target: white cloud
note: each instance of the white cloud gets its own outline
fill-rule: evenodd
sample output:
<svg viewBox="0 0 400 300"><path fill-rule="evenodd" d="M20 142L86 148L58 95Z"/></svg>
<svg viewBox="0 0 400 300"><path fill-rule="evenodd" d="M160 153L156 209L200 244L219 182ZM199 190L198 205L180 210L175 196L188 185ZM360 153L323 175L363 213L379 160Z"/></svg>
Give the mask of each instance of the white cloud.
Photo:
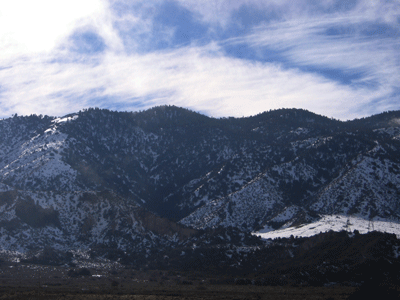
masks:
<svg viewBox="0 0 400 300"><path fill-rule="evenodd" d="M42 0L31 1L29 0L2 0L0 3L1 10L0 15L0 37L1 59L34 53L39 53L48 52L52 50L68 35L78 26L87 25L88 21L95 22L98 20L105 20L103 15L106 10L106 3L101 0L74 0L64 1ZM107 35L107 29L103 32Z"/></svg>
<svg viewBox="0 0 400 300"><path fill-rule="evenodd" d="M243 6L251 6L267 13L271 11L278 12L282 20L287 20L299 18L306 18L324 14L329 15L328 11L335 13L338 9L334 8L341 5L345 1L337 0L326 0L322 1L304 0L299 0L295 1L289 0L221 0L217 1L213 0L205 0L201 1L193 0L176 0L183 6L192 11L206 22L214 23L218 23L224 26L231 21L231 14ZM380 21L394 23L398 22L400 2L394 0L373 0L369 1L356 1L353 7L350 0L348 7L349 12L354 15L362 15L371 22Z"/></svg>
<svg viewBox="0 0 400 300"><path fill-rule="evenodd" d="M387 39L383 41L380 39L370 39L356 35L349 36L345 34L338 36L328 36L324 33L331 26L346 24L345 26L355 25L341 17L329 19L324 18L290 21L271 25L258 28L255 33L237 41L248 43L254 47L266 47L281 51L283 55L286 55L295 62L304 65L311 64L334 68L347 69L363 69L367 68L377 70L382 69L382 62L389 67L395 62L397 57L395 48L400 45L399 40L391 39Z"/></svg>
<svg viewBox="0 0 400 300"><path fill-rule="evenodd" d="M377 99L387 98L388 102L391 96L400 86L398 79L400 75L400 60L397 52L400 47L400 40L394 36L373 36L363 33L367 25L371 25L374 13L366 13L366 9L356 9L358 13L352 12L296 19L259 26L248 36L232 39L226 43L239 44L244 43L260 51L260 49L277 51L288 60L287 66L312 67L322 70L326 69L337 70L338 75L358 74L358 78L354 78L348 85L359 90L371 91ZM331 28L348 29L349 33L344 32L338 35L327 35L327 30ZM381 107L370 110L377 113L382 110L395 108L394 104L380 103ZM372 98L368 96L364 99L353 99L359 102L360 108L371 102ZM399 7L396 12L400 13ZM386 24L390 26L394 24Z"/></svg>
<svg viewBox="0 0 400 300"><path fill-rule="evenodd" d="M39 113L53 115L62 115L92 104L91 99L108 97L113 99L109 106L113 105L129 109L136 109L130 102L134 99L148 99L144 106L149 107L156 105L171 104L192 108L216 116L244 116L253 115L266 110L284 107L306 108L319 113L340 118L351 118L355 116L350 113L359 102L352 104L351 99L362 99L366 102L375 95L369 91L357 90L327 80L320 76L304 73L297 70L284 70L279 65L255 63L224 57L215 44L204 47L191 47L142 55L122 55L109 51L103 56L98 58L100 63L91 65L79 63L48 63L46 59L28 59L0 72L0 81L5 89L2 97L8 100L8 105L2 105L3 115L12 109L20 114Z"/></svg>

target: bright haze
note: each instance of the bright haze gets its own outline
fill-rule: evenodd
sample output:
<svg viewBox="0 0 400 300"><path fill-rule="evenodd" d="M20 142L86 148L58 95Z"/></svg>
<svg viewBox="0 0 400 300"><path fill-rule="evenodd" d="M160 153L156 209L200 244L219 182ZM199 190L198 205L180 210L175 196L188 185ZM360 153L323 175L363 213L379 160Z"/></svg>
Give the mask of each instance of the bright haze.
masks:
<svg viewBox="0 0 400 300"><path fill-rule="evenodd" d="M343 120L358 118L388 110L400 110L400 2L396 0L343 1L285 0L178 0L174 1L62 0L0 0L0 117L8 117L15 113L20 115L41 114L60 116L89 107L96 107L122 111L135 111L166 104L185 107L213 117L239 117L252 115L272 109L285 108L304 108L323 115Z"/></svg>

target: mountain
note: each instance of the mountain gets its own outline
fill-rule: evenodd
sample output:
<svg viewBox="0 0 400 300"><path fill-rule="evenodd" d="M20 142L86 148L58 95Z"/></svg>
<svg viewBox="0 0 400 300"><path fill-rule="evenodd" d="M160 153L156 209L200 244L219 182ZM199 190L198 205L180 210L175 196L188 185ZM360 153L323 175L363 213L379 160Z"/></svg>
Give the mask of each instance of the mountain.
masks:
<svg viewBox="0 0 400 300"><path fill-rule="evenodd" d="M139 112L117 112L94 108L57 118L46 116L15 116L0 121L0 238L3 250L26 252L51 245L55 250L66 251L73 249L118 249L123 252L141 253L148 257L162 249L187 247L195 243L211 243L218 235L212 236L222 227L236 237L237 247L258 245L255 240L243 237L243 233L262 229L269 230L298 226L319 220L324 215L358 216L367 220L400 220L400 111L387 112L367 118L344 122L328 118L300 109L280 109L245 118L211 118L186 109L170 106L162 106Z"/></svg>

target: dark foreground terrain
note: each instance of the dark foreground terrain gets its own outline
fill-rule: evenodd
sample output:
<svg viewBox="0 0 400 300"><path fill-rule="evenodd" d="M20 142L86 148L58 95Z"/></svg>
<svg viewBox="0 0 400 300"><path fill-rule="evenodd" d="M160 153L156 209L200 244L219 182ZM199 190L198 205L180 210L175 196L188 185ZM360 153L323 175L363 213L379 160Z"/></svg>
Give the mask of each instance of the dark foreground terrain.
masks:
<svg viewBox="0 0 400 300"><path fill-rule="evenodd" d="M1 267L0 284L0 299L361 299L382 297L386 299L398 299L400 288L392 285L379 284L370 282L359 286L334 285L328 286L305 286L285 285L281 286L261 285L256 281L248 282L230 277L223 277L211 276L207 278L200 274L192 273L188 274L171 271L162 271L154 270L140 271L123 267L117 264L105 266L101 268L72 268L68 266L49 266L14 263L3 263Z"/></svg>
<svg viewBox="0 0 400 300"><path fill-rule="evenodd" d="M310 288L288 287L254 287L220 286L205 287L204 290L197 287L172 287L164 288L157 286L136 286L132 292L118 291L105 292L95 291L70 291L61 288L57 290L53 289L39 293L31 290L17 290L5 288L1 290L2 299L141 299L200 299L348 299L348 296L355 291L351 288Z"/></svg>
<svg viewBox="0 0 400 300"><path fill-rule="evenodd" d="M66 254L57 260L55 251L44 250L35 256L33 251L30 256L3 251L0 258L0 299L249 299L400 299L400 275L399 244L395 235L386 233L372 232L363 235L356 232L332 232L318 234L309 238L283 238L267 241L265 246L260 245L249 252L225 248L218 244L208 248L185 248L172 250L167 254L144 258L139 262L139 256L135 258L113 256L113 260L102 257L103 253L98 251L84 252L71 252L68 260L63 258ZM97 256L91 257L94 252Z"/></svg>

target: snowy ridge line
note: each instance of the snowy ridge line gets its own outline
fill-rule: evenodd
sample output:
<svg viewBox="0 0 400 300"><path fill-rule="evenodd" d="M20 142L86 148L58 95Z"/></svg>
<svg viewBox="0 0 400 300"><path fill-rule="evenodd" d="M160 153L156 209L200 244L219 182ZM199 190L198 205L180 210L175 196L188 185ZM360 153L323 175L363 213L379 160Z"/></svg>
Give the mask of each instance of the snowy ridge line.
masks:
<svg viewBox="0 0 400 300"><path fill-rule="evenodd" d="M75 120L80 116L76 115L72 115L74 116L59 118L54 119L50 122L57 124L57 123L61 123L69 121Z"/></svg>

